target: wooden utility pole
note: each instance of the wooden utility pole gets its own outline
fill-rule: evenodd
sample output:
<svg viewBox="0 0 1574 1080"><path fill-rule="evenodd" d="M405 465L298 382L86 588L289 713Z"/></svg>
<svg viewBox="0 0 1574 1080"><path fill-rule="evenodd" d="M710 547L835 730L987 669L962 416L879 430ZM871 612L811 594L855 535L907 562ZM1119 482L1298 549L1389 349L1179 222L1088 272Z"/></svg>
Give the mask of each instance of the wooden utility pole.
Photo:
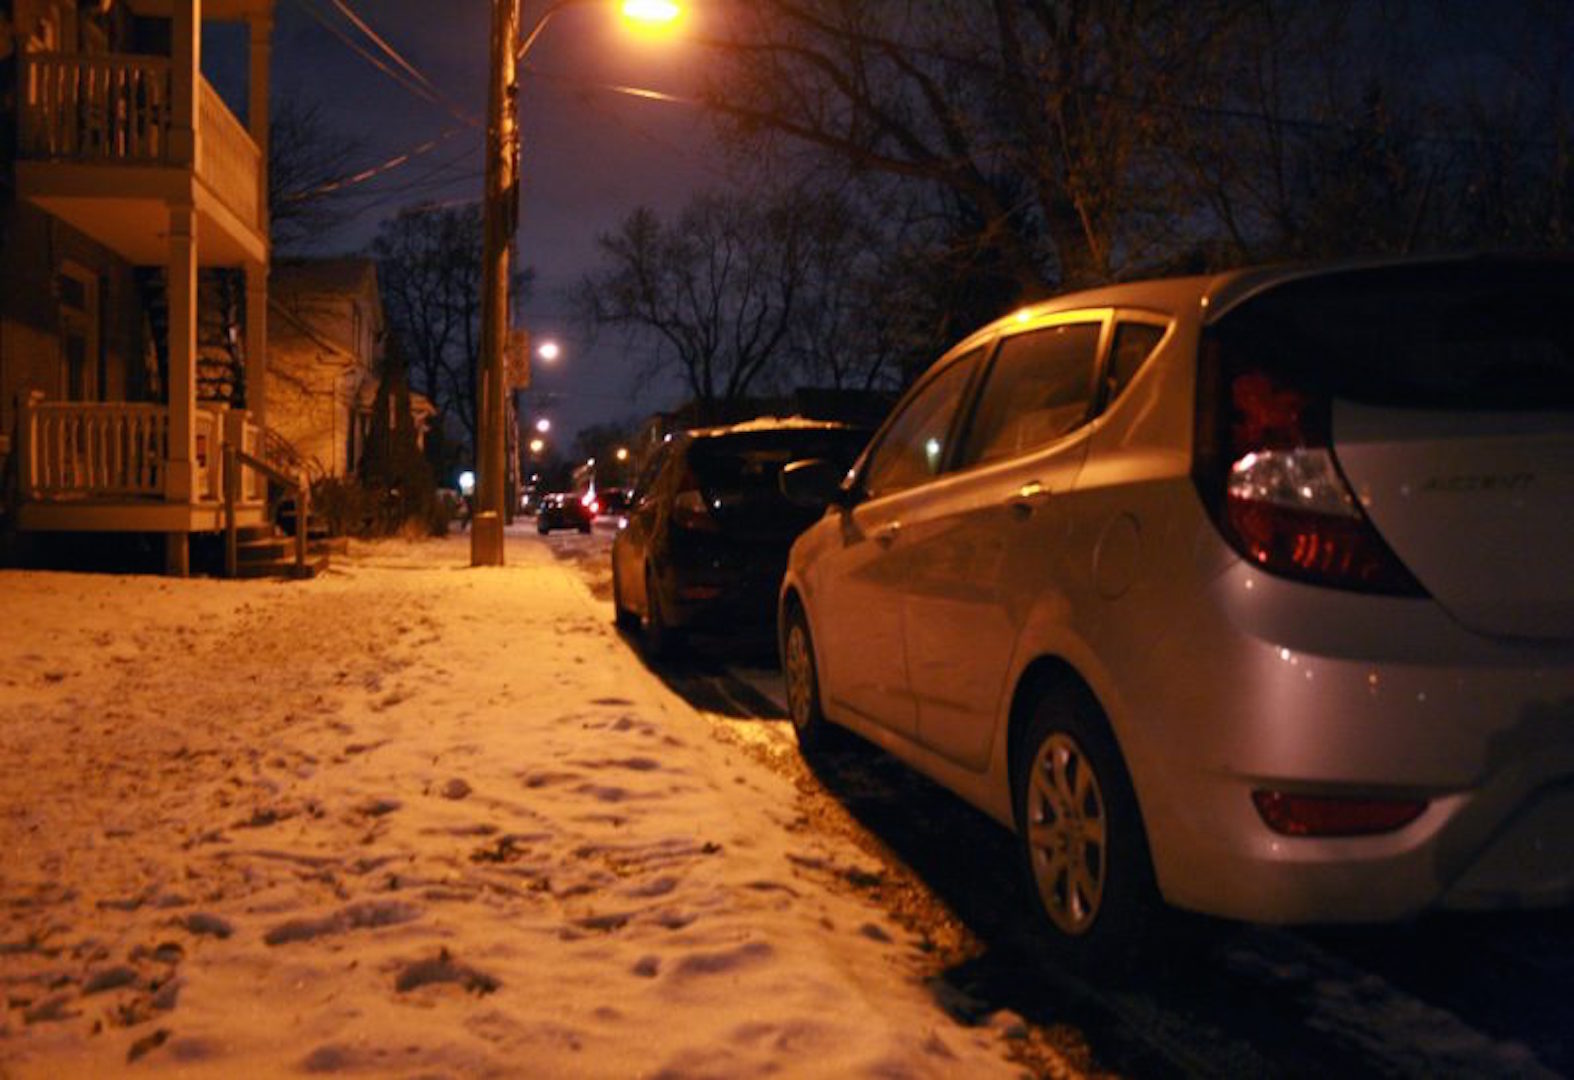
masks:
<svg viewBox="0 0 1574 1080"><path fill-rule="evenodd" d="M482 354L478 373L476 431L476 509L471 528L472 566L498 566L504 563L503 537L506 466L506 400L508 393L504 353L508 330L509 305L508 290L510 247L517 223L518 197L518 136L515 114L515 45L518 29L517 0L492 0L485 194L483 210Z"/></svg>

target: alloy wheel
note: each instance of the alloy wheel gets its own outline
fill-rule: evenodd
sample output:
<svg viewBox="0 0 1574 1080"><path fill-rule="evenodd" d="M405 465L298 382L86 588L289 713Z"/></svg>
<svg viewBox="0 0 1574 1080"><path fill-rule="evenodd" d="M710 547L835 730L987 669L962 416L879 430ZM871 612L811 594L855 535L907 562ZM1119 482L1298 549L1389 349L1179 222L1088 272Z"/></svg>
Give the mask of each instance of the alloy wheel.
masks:
<svg viewBox="0 0 1574 1080"><path fill-rule="evenodd" d="M1033 877L1049 918L1062 932L1073 935L1085 933L1097 918L1103 898L1108 862L1108 821L1102 787L1089 759L1075 740L1063 732L1053 732L1040 744L1031 767L1027 797L1027 842Z"/></svg>
<svg viewBox="0 0 1574 1080"><path fill-rule="evenodd" d="M816 691L812 657L809 650L806 631L800 619L794 619L788 629L784 651L784 664L788 705L793 724L800 733L813 724Z"/></svg>

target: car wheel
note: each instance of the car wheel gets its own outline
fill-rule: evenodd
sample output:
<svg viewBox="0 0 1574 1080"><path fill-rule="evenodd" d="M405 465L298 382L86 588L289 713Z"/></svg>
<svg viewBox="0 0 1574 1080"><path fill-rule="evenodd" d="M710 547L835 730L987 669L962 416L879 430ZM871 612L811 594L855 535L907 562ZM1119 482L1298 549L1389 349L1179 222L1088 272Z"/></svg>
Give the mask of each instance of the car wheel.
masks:
<svg viewBox="0 0 1574 1080"><path fill-rule="evenodd" d="M578 530L581 534L589 534L591 531L591 523L583 523L579 525Z"/></svg>
<svg viewBox="0 0 1574 1080"><path fill-rule="evenodd" d="M1120 753L1098 707L1085 693L1050 694L1039 701L1013 764L1013 790L1020 854L1031 892L1051 931L1051 947L1067 961L1086 970L1125 967L1138 956L1162 909L1138 805Z"/></svg>
<svg viewBox="0 0 1574 1080"><path fill-rule="evenodd" d="M647 565L645 572L646 600L646 611L642 629L644 650L649 657L657 659L669 659L681 652L682 632L668 623L662 609L660 594L653 569Z"/></svg>
<svg viewBox="0 0 1574 1080"><path fill-rule="evenodd" d="M639 628L639 620L636 614L624 605L621 581L617 566L616 560L612 559L612 596L614 611L614 623L619 630L631 632Z"/></svg>
<svg viewBox="0 0 1574 1080"><path fill-rule="evenodd" d="M537 527L537 532L541 535L547 535L550 531L548 526L544 523L538 522Z"/></svg>
<svg viewBox="0 0 1574 1080"><path fill-rule="evenodd" d="M789 713L801 752L806 756L811 756L840 744L843 732L825 717L820 705L820 695L812 641L805 614L800 604L792 603L787 610L781 641L781 659Z"/></svg>

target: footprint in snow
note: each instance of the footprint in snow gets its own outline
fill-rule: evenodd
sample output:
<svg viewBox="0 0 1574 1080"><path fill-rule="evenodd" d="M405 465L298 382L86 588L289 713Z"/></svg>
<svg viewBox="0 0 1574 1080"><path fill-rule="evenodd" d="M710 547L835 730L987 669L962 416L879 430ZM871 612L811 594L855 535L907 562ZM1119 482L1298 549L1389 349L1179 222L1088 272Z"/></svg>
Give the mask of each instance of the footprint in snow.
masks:
<svg viewBox="0 0 1574 1080"><path fill-rule="evenodd" d="M421 915L421 910L413 905L397 901L384 900L357 902L329 915L316 919L300 919L287 921L268 931L263 938L267 945L276 946L295 942L308 941L361 929L373 929L413 921Z"/></svg>
<svg viewBox="0 0 1574 1080"><path fill-rule="evenodd" d="M532 789L554 785L580 779L583 774L569 771L554 771L548 770L524 774L522 778L525 787Z"/></svg>
<svg viewBox="0 0 1574 1080"><path fill-rule="evenodd" d="M399 973L395 982L395 989L401 993L407 993L425 986L444 983L456 984L468 992L483 995L496 991L501 985L500 980L489 974L455 960L446 949L442 949L437 957L408 964Z"/></svg>
<svg viewBox="0 0 1574 1080"><path fill-rule="evenodd" d="M656 760L645 757L631 757L620 759L610 759L583 761L575 761L574 764L593 769L615 768L638 772L647 772L661 769L662 765Z"/></svg>

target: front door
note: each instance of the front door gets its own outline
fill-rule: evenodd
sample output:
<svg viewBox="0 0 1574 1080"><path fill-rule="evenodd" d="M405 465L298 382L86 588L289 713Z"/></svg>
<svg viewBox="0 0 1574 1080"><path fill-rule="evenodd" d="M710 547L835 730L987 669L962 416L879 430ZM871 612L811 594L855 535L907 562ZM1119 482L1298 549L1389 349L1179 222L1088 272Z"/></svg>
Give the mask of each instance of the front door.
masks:
<svg viewBox="0 0 1574 1080"><path fill-rule="evenodd" d="M1106 319L1103 311L1061 315L1003 338L985 377L951 474L934 486L907 531L915 571L904 593L905 650L918 716L918 741L968 769L983 770L989 759L1016 642L1029 611L1057 591L1071 522L1065 501L1087 452L1086 422L1093 412L1096 362Z"/></svg>
<svg viewBox="0 0 1574 1080"><path fill-rule="evenodd" d="M902 402L867 457L856 481L863 499L850 510L839 511L840 544L818 560L812 631L819 635L822 687L833 711L851 710L909 737L916 731L917 713L909 681L904 639L902 599L918 566L906 535L907 521L919 510L929 485L949 458L959 404L984 350L976 349L937 366Z"/></svg>

